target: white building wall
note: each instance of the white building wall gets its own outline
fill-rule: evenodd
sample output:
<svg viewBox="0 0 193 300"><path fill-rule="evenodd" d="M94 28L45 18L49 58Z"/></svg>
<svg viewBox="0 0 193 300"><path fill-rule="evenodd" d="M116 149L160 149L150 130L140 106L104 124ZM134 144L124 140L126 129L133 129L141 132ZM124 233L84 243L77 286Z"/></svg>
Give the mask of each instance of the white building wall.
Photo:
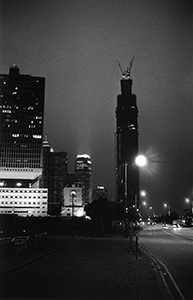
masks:
<svg viewBox="0 0 193 300"><path fill-rule="evenodd" d="M84 215L84 210L82 198L82 187L76 186L77 185L73 185L70 187L65 187L63 190L63 204L62 208L61 215L67 217L72 217L72 215L78 217L80 217ZM72 191L76 192L74 197L72 197Z"/></svg>
<svg viewBox="0 0 193 300"><path fill-rule="evenodd" d="M48 196L48 189L44 188L0 188L0 214L12 214L10 213L16 214L20 216L47 216Z"/></svg>

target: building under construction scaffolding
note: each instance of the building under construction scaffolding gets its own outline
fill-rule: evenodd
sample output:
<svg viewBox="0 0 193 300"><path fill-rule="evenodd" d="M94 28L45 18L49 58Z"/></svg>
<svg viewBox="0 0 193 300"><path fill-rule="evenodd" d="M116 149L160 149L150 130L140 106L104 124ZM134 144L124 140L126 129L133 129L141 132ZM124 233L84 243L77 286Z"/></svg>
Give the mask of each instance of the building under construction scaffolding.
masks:
<svg viewBox="0 0 193 300"><path fill-rule="evenodd" d="M138 154L138 110L137 106L136 95L132 94L132 80L130 77L131 68L133 60L132 58L130 65L130 68L123 72L119 63L122 75L121 82L121 94L117 96L116 119L116 198L118 203L122 203L129 211L136 210L139 206L139 172L138 168L135 164L135 159Z"/></svg>

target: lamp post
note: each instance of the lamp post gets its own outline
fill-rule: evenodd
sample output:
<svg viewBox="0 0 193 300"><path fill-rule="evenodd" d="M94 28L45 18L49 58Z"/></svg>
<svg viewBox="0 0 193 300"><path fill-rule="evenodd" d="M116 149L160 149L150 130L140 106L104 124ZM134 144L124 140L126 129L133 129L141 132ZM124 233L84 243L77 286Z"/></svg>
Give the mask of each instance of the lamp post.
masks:
<svg viewBox="0 0 193 300"><path fill-rule="evenodd" d="M124 184L125 196L125 231L124 236L127 237L128 237L128 184L127 186L128 180L128 175L127 177L128 171L128 164L125 160L124 167L124 174L125 180ZM147 164L147 160L145 156L141 155L138 155L133 162L132 166L133 165L135 165L139 167L143 167Z"/></svg>
<svg viewBox="0 0 193 300"><path fill-rule="evenodd" d="M71 214L72 220L71 218L72 222L72 239L74 236L74 219L73 221L74 213L74 199L76 196L76 191L74 190L73 189L70 193L70 195L72 203L72 216Z"/></svg>
<svg viewBox="0 0 193 300"><path fill-rule="evenodd" d="M126 161L124 166L125 178L125 183L124 181L125 185L124 187L125 193L125 228L124 237L127 238L128 236L128 208L127 193L127 172L128 164Z"/></svg>
<svg viewBox="0 0 193 300"><path fill-rule="evenodd" d="M190 198L185 198L185 201L186 203L190 203L191 205L191 212L193 215L193 200L189 199Z"/></svg>
<svg viewBox="0 0 193 300"><path fill-rule="evenodd" d="M164 207L168 208L168 214L170 217L170 205L166 203L164 203Z"/></svg>
<svg viewBox="0 0 193 300"><path fill-rule="evenodd" d="M151 205L150 208L152 217L155 217L155 210Z"/></svg>

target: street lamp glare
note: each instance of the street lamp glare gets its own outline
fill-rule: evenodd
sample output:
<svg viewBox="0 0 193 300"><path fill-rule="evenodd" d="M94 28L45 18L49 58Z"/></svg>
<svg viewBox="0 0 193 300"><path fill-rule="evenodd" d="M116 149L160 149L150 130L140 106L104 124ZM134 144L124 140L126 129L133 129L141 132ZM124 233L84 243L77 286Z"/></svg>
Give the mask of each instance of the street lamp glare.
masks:
<svg viewBox="0 0 193 300"><path fill-rule="evenodd" d="M144 197L145 197L147 193L146 192L145 190L142 190L140 193L141 196Z"/></svg>
<svg viewBox="0 0 193 300"><path fill-rule="evenodd" d="M147 164L147 160L145 156L143 155L138 155L135 160L136 165L140 167L142 167L146 165Z"/></svg>

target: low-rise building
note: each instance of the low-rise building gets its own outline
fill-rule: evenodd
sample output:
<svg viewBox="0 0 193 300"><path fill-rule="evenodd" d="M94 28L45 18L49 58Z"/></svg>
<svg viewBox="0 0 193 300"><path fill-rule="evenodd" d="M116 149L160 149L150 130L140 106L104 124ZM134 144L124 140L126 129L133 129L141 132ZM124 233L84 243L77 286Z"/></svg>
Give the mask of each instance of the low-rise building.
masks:
<svg viewBox="0 0 193 300"><path fill-rule="evenodd" d="M19 216L47 216L47 207L48 193L48 189L44 188L0 188L0 214L11 214L11 213L15 214Z"/></svg>

